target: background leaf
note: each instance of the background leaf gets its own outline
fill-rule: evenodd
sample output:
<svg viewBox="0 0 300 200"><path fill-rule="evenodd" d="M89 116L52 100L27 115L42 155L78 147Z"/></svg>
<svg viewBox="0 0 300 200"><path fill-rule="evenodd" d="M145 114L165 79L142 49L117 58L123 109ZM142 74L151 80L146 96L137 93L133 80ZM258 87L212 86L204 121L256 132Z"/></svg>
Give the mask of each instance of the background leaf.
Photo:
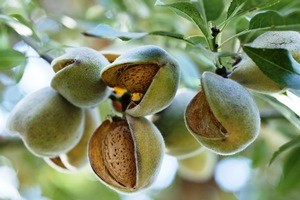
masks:
<svg viewBox="0 0 300 200"><path fill-rule="evenodd" d="M241 10L245 4L246 0L232 0L228 9L227 14L227 18L228 18L236 12L237 14L238 10Z"/></svg>
<svg viewBox="0 0 300 200"><path fill-rule="evenodd" d="M175 53L174 51L174 55L179 64L180 68L181 76L180 75L181 83L186 87L192 89L198 89L200 83L199 76L200 78L200 73L198 69L196 64L194 62L188 55L181 52L176 51Z"/></svg>
<svg viewBox="0 0 300 200"><path fill-rule="evenodd" d="M194 44L192 40L185 39L184 35L172 32L162 31L153 31L148 33L144 32L138 32L140 33L132 32L125 32L114 29L109 26L105 24L100 24L94 28L83 33L86 36L94 37L98 38L115 39L120 39L126 41L133 39L138 39L151 35L168 37L181 40L193 45Z"/></svg>
<svg viewBox="0 0 300 200"><path fill-rule="evenodd" d="M300 157L299 159L300 152L300 148L298 145L296 149L295 147L290 154L287 157L283 166L283 175L282 173L281 179L278 185L278 188L281 193L285 194L294 190L298 190L298 189L300 186L300 181L299 183L300 175L300 169L299 171L300 165ZM298 143L299 145L299 140Z"/></svg>
<svg viewBox="0 0 300 200"><path fill-rule="evenodd" d="M21 24L29 28L32 32L32 38L38 41L40 41L40 40L34 28L31 23L27 21L24 17L18 14L11 14L13 15L9 15L16 20Z"/></svg>
<svg viewBox="0 0 300 200"><path fill-rule="evenodd" d="M105 24L100 24L94 28L90 30L85 32L84 35L88 36L92 36L96 37L105 38L114 39L118 38L122 40L126 40L135 39L143 37L147 35L147 33L134 33L124 32L114 29L109 26Z"/></svg>
<svg viewBox="0 0 300 200"><path fill-rule="evenodd" d="M16 51L12 49L6 49L4 50L0 50L0 70L3 70L10 69L17 66L22 65L24 65L26 62L26 58L24 54L18 51Z"/></svg>
<svg viewBox="0 0 300 200"><path fill-rule="evenodd" d="M26 66L26 61L25 63L21 63L20 65L13 69L15 69L15 74L14 78L16 82L16 83L20 82L20 81L22 78L23 77Z"/></svg>
<svg viewBox="0 0 300 200"><path fill-rule="evenodd" d="M189 41L189 43L187 43L186 49L190 51L196 50L194 49L197 48L200 46L203 48L207 47L206 46L206 41L204 37L203 36L195 35L194 36L190 36L185 38L185 40Z"/></svg>
<svg viewBox="0 0 300 200"><path fill-rule="evenodd" d="M279 12L273 11L266 11L268 12L260 13L258 14L253 17L250 22L249 27L250 31L251 29L278 30L300 30L300 20L299 22L300 17L300 13L299 11L288 14L290 15L283 16L278 13Z"/></svg>
<svg viewBox="0 0 300 200"><path fill-rule="evenodd" d="M295 138L286 143L280 147L279 148L277 151L275 151L269 163L271 165L278 156L282 153L291 148L297 147L300 146L300 136L299 136Z"/></svg>
<svg viewBox="0 0 300 200"><path fill-rule="evenodd" d="M284 49L268 49L256 48L245 46L243 48L246 54L251 58L264 74L274 81L280 85L295 89L300 89L300 64L296 62L288 50Z"/></svg>
<svg viewBox="0 0 300 200"><path fill-rule="evenodd" d="M290 0L284 0L283 2L283 0L278 3L268 8L270 10L274 10L278 11L283 14L287 14L298 10L299 12L300 6L300 1Z"/></svg>
<svg viewBox="0 0 300 200"><path fill-rule="evenodd" d="M268 151L268 149L267 144L265 140L256 140L256 141L253 145L253 151L251 156L252 162L252 167L255 168L259 167L260 165L266 161L266 155Z"/></svg>
<svg viewBox="0 0 300 200"><path fill-rule="evenodd" d="M222 13L224 9L224 4L223 0L203 0L203 4L205 11L207 21L212 21L218 19Z"/></svg>
<svg viewBox="0 0 300 200"><path fill-rule="evenodd" d="M264 9L272 6L282 1L283 0L232 0L227 12L227 18L244 13L250 12L256 10Z"/></svg>
<svg viewBox="0 0 300 200"><path fill-rule="evenodd" d="M195 5L195 4L188 2L179 2L168 4L164 4L163 2L159 1L157 1L156 4L158 6L168 7L169 8L177 13L183 17L195 23L206 37L207 39L209 35L209 33L207 30L205 25L206 23L203 19Z"/></svg>
<svg viewBox="0 0 300 200"><path fill-rule="evenodd" d="M0 14L0 24L1 22L7 25L11 28L17 33L22 36L32 36L37 37L33 30L29 27L27 26L28 24L24 18L18 15L16 15L14 16L18 18L13 18L12 16L4 15ZM19 19L20 21L17 20Z"/></svg>
<svg viewBox="0 0 300 200"><path fill-rule="evenodd" d="M269 95L266 95L255 93L255 97L256 96L262 99L268 103L272 106L278 111L292 124L299 130L300 130L300 121L299 117L295 114L295 112L285 105L280 102L275 98Z"/></svg>

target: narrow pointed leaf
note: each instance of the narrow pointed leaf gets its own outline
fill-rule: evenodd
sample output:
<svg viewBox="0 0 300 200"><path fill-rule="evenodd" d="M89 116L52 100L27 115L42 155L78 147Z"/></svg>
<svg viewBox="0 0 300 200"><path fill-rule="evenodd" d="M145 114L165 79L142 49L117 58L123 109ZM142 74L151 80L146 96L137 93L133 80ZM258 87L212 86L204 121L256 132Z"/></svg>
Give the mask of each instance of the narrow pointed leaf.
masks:
<svg viewBox="0 0 300 200"><path fill-rule="evenodd" d="M183 17L195 23L206 37L210 36L209 35L206 28L205 23L197 8L194 3L188 2L179 2L168 4L164 4L163 2L159 1L157 1L155 5L158 6L168 7L169 8L177 13Z"/></svg>
<svg viewBox="0 0 300 200"><path fill-rule="evenodd" d="M184 37L184 35L176 33L169 32L165 31L152 31L154 32L149 32L148 35L151 35L164 36L177 39L184 40L185 40Z"/></svg>
<svg viewBox="0 0 300 200"><path fill-rule="evenodd" d="M244 7L246 0L232 0L228 9L227 14L227 18L228 18L236 12L236 13L242 9Z"/></svg>
<svg viewBox="0 0 300 200"><path fill-rule="evenodd" d="M92 29L85 32L84 35L89 36L91 36L101 38L116 39L118 38L122 40L126 40L135 39L143 37L147 35L147 33L139 32L141 33L133 33L125 32L114 29L107 25L103 24L99 24L99 25Z"/></svg>
<svg viewBox="0 0 300 200"><path fill-rule="evenodd" d="M25 65L23 64L26 63L26 58L24 54L18 51L16 51L12 49L6 49L4 50L0 50L0 70L5 70L10 69L17 66L21 65Z"/></svg>
<svg viewBox="0 0 300 200"><path fill-rule="evenodd" d="M300 146L300 136L299 136L295 138L286 143L280 147L279 148L277 151L275 151L269 163L270 166L278 156L282 153L291 148L298 147Z"/></svg>
<svg viewBox="0 0 300 200"><path fill-rule="evenodd" d="M31 28L32 27L27 26L28 24L24 18L19 15L15 15L9 16L2 14L0 14L0 23L3 23L12 28L18 35L26 37L31 36L37 37L34 32ZM18 21L19 20L21 21Z"/></svg>
<svg viewBox="0 0 300 200"><path fill-rule="evenodd" d="M203 0L203 3L205 11L207 21L212 21L218 19L222 13L224 9L224 4L223 0Z"/></svg>
<svg viewBox="0 0 300 200"><path fill-rule="evenodd" d="M94 28L83 33L86 36L100 38L112 39L112 40L116 39L120 39L126 41L133 39L138 39L151 35L159 36L168 37L181 40L190 43L192 43L188 40L186 40L184 35L176 33L164 31L155 31L147 33L145 32L125 32L117 30L105 24L100 24Z"/></svg>
<svg viewBox="0 0 300 200"><path fill-rule="evenodd" d="M21 64L15 68L15 74L14 78L16 82L16 83L20 83L19 82L22 78L24 74L26 66L26 62L25 62Z"/></svg>
<svg viewBox="0 0 300 200"><path fill-rule="evenodd" d="M272 6L284 0L262 0L258 1L248 0L232 0L227 12L227 18L231 17L232 16L239 15L243 13L251 12L251 11L264 9Z"/></svg>
<svg viewBox="0 0 300 200"><path fill-rule="evenodd" d="M262 29L267 30L265 29L272 30L292 30L299 31L300 29L300 12L298 11L288 14L290 15L283 16L278 13L279 12L273 11L267 11L267 12L256 14L251 20L249 25L249 29Z"/></svg>
<svg viewBox="0 0 300 200"><path fill-rule="evenodd" d="M299 191L300 185L299 178L300 180L300 169L299 171L300 163L299 155L300 153L300 148L298 145L295 149L294 147L290 153L289 153L284 161L282 175L276 189L282 194L280 195L284 195L288 196L288 194L293 192L294 191L295 191L297 195L297 191ZM299 198L294 198L297 199Z"/></svg>
<svg viewBox="0 0 300 200"><path fill-rule="evenodd" d="M21 24L22 24L27 27L32 31L32 37L36 40L40 42L40 39L36 33L34 28L31 23L27 21L24 17L18 14L12 14L14 15L9 15L16 20Z"/></svg>
<svg viewBox="0 0 300 200"><path fill-rule="evenodd" d="M245 24L243 24L237 23L239 24L239 28L238 33L232 36L223 42L220 46L221 46L233 39L237 37L242 38L248 37L251 33L250 37L259 33L259 31L279 30L283 31L284 30L289 30L300 31L300 11L298 10L284 16L279 14L278 12L272 11L267 11L263 13L260 13L256 15L250 20L249 24L249 28L244 28ZM245 20L240 22L245 23Z"/></svg>
<svg viewBox="0 0 300 200"><path fill-rule="evenodd" d="M251 58L264 74L275 82L282 86L286 86L293 89L300 89L300 64L296 61L288 50L284 49L271 49L255 48L248 46L244 46L243 48L246 54Z"/></svg>
<svg viewBox="0 0 300 200"><path fill-rule="evenodd" d="M277 100L277 99L269 95L265 95L256 93L255 96L261 98L268 103L278 111L293 125L299 130L300 130L300 120L298 116L295 112L285 105Z"/></svg>

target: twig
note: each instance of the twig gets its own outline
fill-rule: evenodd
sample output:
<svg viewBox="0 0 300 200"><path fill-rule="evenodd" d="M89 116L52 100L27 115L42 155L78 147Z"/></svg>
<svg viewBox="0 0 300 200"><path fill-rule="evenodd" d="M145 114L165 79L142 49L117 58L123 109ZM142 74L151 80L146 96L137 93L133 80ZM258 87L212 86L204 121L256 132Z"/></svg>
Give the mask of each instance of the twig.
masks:
<svg viewBox="0 0 300 200"><path fill-rule="evenodd" d="M38 42L35 42L32 38L26 37L22 37L22 40L28 45L36 51L39 55L39 56L50 64L51 64L51 63L53 59L51 56L41 51L37 43Z"/></svg>
<svg viewBox="0 0 300 200"><path fill-rule="evenodd" d="M9 148L14 147L23 147L23 143L21 139L17 137L5 137L1 136L0 139L0 149L6 148L9 147Z"/></svg>

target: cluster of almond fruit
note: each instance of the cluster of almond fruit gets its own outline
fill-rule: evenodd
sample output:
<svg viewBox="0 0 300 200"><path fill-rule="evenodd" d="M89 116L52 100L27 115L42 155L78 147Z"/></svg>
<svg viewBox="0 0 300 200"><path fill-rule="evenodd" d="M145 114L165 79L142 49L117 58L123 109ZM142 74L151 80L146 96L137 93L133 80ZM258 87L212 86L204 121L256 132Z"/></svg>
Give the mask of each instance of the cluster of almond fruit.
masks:
<svg viewBox="0 0 300 200"><path fill-rule="evenodd" d="M8 129L19 134L27 148L34 154L45 159L48 163L69 171L77 170L89 163L101 182L118 192L131 193L149 187L153 182L159 172L164 153L183 159L190 158L198 155L203 146L215 153L223 155L230 155L241 151L254 141L260 130L260 120L259 111L250 93L238 82L255 90L255 83L260 82L256 78L259 73L260 79L268 83L264 90L282 90L282 88L269 80L249 58L245 56L240 65L227 79L211 72L202 73L200 91L196 92L185 89L178 90L180 70L177 62L169 53L157 46L142 46L128 51L122 54L115 59L109 60L99 52L91 49L82 47L76 48L57 58L52 63L53 69L56 73L51 82L51 86L32 93L19 102L12 112L8 121ZM287 48L278 37L287 38L280 32L267 32L253 42L253 46L261 46L273 44L266 47ZM101 123L97 105L109 97L111 98L114 109L123 114L120 116L111 116ZM144 117L152 114L152 121ZM268 44L264 44L266 36ZM262 87L261 81L257 86Z"/></svg>

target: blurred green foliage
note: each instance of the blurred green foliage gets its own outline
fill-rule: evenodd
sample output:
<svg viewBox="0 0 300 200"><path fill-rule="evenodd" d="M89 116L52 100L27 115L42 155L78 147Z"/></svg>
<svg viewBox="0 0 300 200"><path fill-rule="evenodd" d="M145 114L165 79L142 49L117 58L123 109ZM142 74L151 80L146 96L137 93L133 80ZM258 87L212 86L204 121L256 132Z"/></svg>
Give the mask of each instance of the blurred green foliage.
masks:
<svg viewBox="0 0 300 200"><path fill-rule="evenodd" d="M42 0L0 0L0 97L2 97L7 88L18 83L21 79L27 63L34 58L27 55L25 51L21 52L15 50L20 43L24 42L36 50L41 57L49 62L54 58L62 54L67 47L86 46L99 50L110 50L123 51L130 47L142 44L154 44L162 46L176 56L181 67L181 87L187 87L193 89L198 89L200 84L199 77L203 71L213 71L220 61L230 71L242 50L241 45L251 42L258 35L267 30L286 29L300 31L299 18L300 2L292 0L266 0L262 1L244 0L225 1L221 0L176 1L130 0L82 0L78 1L64 0L57 2ZM293 149L289 148L277 151L279 147L288 142L299 135L300 125L299 117L291 108L279 101L276 97L257 94L256 99L261 112L262 122L261 134L255 143L246 150L234 156L245 156L252 160L253 173L249 185L238 193L234 194L222 191L212 179L205 183L192 183L177 177L171 186L165 190L153 192L150 196L154 199L198 199L202 195L203 199L271 199L297 199L299 192L299 147ZM76 174L68 174L60 173L49 167L42 159L35 157L26 150L21 142L16 141L10 137L3 136L0 140L0 155L4 156L10 160L13 168L17 171L20 184L20 191L39 185L42 191L42 195L50 199L107 199L112 200L123 198L116 193L102 185L94 176L89 167ZM222 51L217 53L211 39L210 32L213 27L220 28L224 39L217 41ZM103 120L112 110L108 101L99 106ZM100 24L106 24L109 28L105 34L95 29ZM276 150L279 157L269 166L269 161ZM85 36L92 30L96 31L94 37ZM118 35L112 39L110 34L117 31ZM294 89L293 93L299 96L299 91ZM117 38L124 38L125 34L127 42ZM4 99L0 98L0 107ZM132 33L139 33L138 37ZM212 52L206 49L211 48ZM276 20L267 20L271 18Z"/></svg>

